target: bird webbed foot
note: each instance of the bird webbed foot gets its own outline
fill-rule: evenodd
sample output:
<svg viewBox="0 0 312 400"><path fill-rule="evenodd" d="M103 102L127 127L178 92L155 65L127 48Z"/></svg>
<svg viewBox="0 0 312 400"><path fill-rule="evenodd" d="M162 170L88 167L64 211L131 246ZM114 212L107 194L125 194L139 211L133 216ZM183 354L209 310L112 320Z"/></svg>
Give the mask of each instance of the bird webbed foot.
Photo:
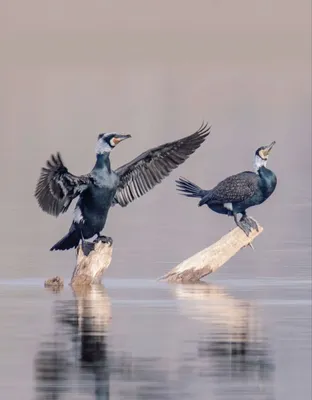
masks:
<svg viewBox="0 0 312 400"><path fill-rule="evenodd" d="M81 247L84 255L87 256L91 253L90 252L94 250L94 243L91 243L87 241L84 239L82 239L81 242Z"/></svg>
<svg viewBox="0 0 312 400"><path fill-rule="evenodd" d="M256 221L249 217L245 214L244 214L241 219L240 221L245 223L248 224L251 229L255 229L258 233L259 232L259 228L257 223Z"/></svg>
<svg viewBox="0 0 312 400"><path fill-rule="evenodd" d="M246 234L247 238L248 237L250 232L251 232L253 228L249 225L248 220L246 222L246 217L243 216L239 221L236 213L233 214L236 225Z"/></svg>
<svg viewBox="0 0 312 400"><path fill-rule="evenodd" d="M239 228L242 229L242 231L246 234L247 238L252 230L251 226L245 221L239 220L241 221L237 221L237 223L236 223Z"/></svg>

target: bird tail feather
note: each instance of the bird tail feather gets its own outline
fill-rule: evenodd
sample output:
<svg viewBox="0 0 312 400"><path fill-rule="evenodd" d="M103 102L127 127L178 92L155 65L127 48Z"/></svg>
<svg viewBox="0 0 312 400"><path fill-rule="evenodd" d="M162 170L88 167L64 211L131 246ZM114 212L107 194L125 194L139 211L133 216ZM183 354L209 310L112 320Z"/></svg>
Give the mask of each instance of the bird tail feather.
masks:
<svg viewBox="0 0 312 400"><path fill-rule="evenodd" d="M200 198L202 199L206 196L209 191L201 189L199 186L188 180L184 178L179 178L176 182L177 186L177 190L181 193L180 194L184 195L188 197ZM199 206L201 206L202 200L199 202Z"/></svg>
<svg viewBox="0 0 312 400"><path fill-rule="evenodd" d="M53 246L50 250L50 251L57 250L67 250L78 246L80 239L80 235L78 231L76 230L72 230Z"/></svg>

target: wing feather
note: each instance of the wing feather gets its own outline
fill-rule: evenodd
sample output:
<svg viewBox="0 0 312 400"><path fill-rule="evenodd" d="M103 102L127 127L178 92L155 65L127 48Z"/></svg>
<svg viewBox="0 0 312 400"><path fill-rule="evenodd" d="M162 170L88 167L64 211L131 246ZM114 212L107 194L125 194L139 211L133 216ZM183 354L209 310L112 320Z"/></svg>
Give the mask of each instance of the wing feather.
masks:
<svg viewBox="0 0 312 400"><path fill-rule="evenodd" d="M211 201L215 201L225 203L231 203L240 202L252 197L256 191L258 187L259 176L255 173L247 171L229 177L220 182L216 187L212 189L211 194Z"/></svg>
<svg viewBox="0 0 312 400"><path fill-rule="evenodd" d="M90 175L76 176L70 173L69 173L62 160L60 153L55 154L57 155L52 155L50 159L47 162L47 167L42 168L35 192L35 196L42 210L52 215L57 216L61 213L66 212L73 199L86 189L91 180Z"/></svg>
<svg viewBox="0 0 312 400"><path fill-rule="evenodd" d="M183 163L203 143L210 132L208 125L203 123L199 129L194 133L188 136L173 142L167 143L149 150L143 153L135 159L116 170L116 172L119 176L120 180L119 185L114 200L114 204L119 203L123 208L131 202L145 194L164 179L174 169Z"/></svg>

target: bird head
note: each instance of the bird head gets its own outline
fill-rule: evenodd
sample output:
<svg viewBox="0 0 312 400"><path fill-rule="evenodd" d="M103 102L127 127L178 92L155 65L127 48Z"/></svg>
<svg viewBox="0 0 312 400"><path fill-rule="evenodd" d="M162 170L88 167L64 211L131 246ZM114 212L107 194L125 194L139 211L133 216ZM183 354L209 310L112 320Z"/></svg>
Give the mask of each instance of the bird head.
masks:
<svg viewBox="0 0 312 400"><path fill-rule="evenodd" d="M96 147L96 153L98 154L102 154L106 152L110 152L117 144L124 140L128 138L131 138L131 135L127 134L127 135L114 132L109 132L111 133L102 133L98 135L98 139Z"/></svg>
<svg viewBox="0 0 312 400"><path fill-rule="evenodd" d="M270 145L264 146L262 146L256 150L255 155L255 163L254 161L255 166L255 170L258 171L260 167L265 166L266 166L267 161L270 153L273 147L276 143L274 140Z"/></svg>

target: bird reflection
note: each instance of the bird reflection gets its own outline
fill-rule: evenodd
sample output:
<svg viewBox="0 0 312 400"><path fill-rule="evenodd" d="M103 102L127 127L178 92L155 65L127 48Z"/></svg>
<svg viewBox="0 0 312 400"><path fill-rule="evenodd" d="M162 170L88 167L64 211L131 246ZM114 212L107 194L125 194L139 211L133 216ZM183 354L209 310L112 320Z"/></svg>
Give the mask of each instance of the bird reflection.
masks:
<svg viewBox="0 0 312 400"><path fill-rule="evenodd" d="M94 394L94 398L104 400L109 399L109 373L106 338L107 327L110 321L110 302L103 286L94 286L96 287L73 288L74 300L56 303L55 312L55 331L52 339L41 344L41 349L38 353L35 362L37 399L44 400L50 399L59 400L64 392L90 392Z"/></svg>
<svg viewBox="0 0 312 400"><path fill-rule="evenodd" d="M229 295L220 287L202 284L172 286L180 312L178 315L175 307L171 310L170 318L166 315L168 329L152 332L147 326L155 316L162 322L162 313L153 314L153 309L142 309L141 302L129 309L129 304L125 308L121 303L119 310L133 313L136 326L124 325L124 329L118 330L118 323L110 328L111 314L111 303L103 286L73 289L73 300L59 301L60 294L52 294L57 297L54 308L53 333L48 340L42 342L35 360L36 390L37 400L54 400L77 399L83 396L97 400L119 399L150 400L154 399L171 400L191 398L196 392L206 398L227 400L244 399L273 400L271 392L272 367L270 363L267 343L262 332L255 308L248 302L236 299ZM182 323L185 329L181 335L176 324ZM174 344L170 350L167 344L168 340Z"/></svg>
<svg viewBox="0 0 312 400"><path fill-rule="evenodd" d="M164 360L159 357L134 357L131 352L124 352L113 351L107 342L108 336L108 329L111 318L111 308L110 301L103 286L95 287L73 288L74 300L57 301L54 310L54 333L49 341L42 342L35 360L36 386L37 400L46 400L77 399L77 394L87 394L97 400L120 399L170 399L170 384L166 371L162 367ZM115 395L111 393L115 385Z"/></svg>
<svg viewBox="0 0 312 400"><path fill-rule="evenodd" d="M178 305L181 313L189 318L202 321L202 333L197 345L198 351L198 359L207 360L206 365L202 363L199 372L201 376L212 376L226 382L226 385L220 385L218 391L229 390L229 381L234 386L238 396L242 396L246 389L246 382L249 386L254 383L255 394L258 391L259 398L274 399L272 385L273 378L272 373L274 369L271 359L268 345L263 333L260 322L257 317L256 308L249 302L232 297L221 287L212 284L200 283L193 285L181 285L174 287L175 296L179 299ZM242 385L239 391L237 386L239 381ZM259 392L258 388L263 386L265 390Z"/></svg>

